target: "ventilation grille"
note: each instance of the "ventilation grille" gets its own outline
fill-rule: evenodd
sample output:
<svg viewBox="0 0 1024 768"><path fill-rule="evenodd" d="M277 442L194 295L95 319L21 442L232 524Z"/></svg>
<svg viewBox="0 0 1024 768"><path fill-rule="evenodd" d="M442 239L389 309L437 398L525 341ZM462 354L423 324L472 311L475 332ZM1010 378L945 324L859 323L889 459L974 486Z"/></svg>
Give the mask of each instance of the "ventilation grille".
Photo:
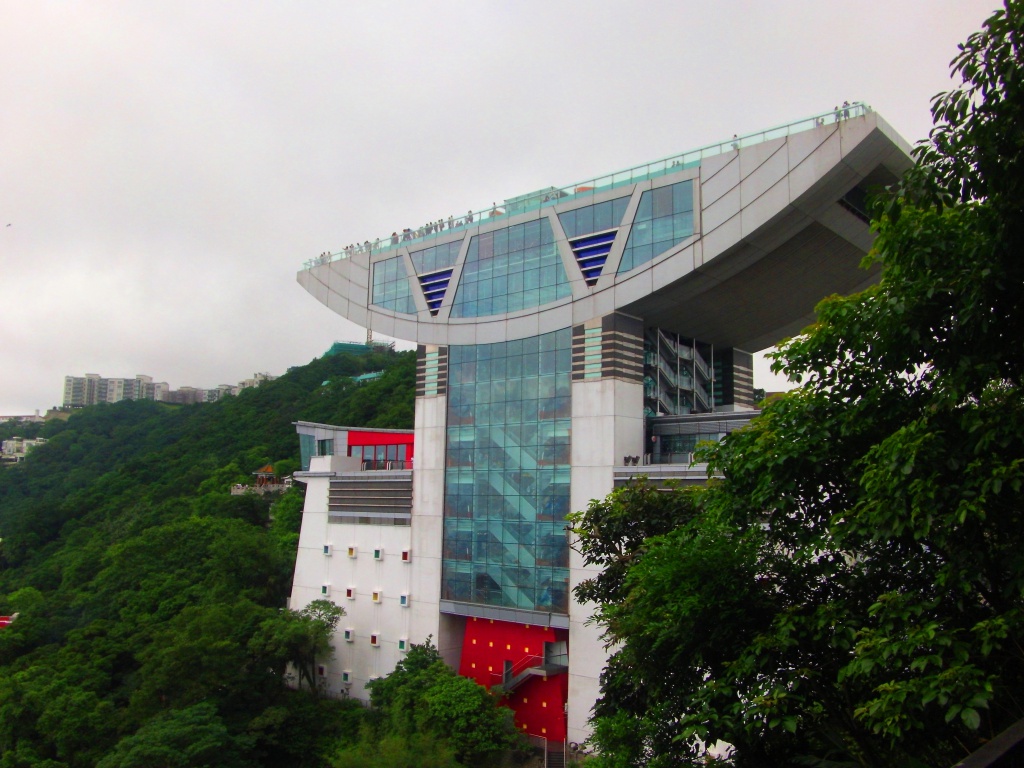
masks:
<svg viewBox="0 0 1024 768"><path fill-rule="evenodd" d="M640 383L643 379L643 325L638 319L616 313L588 323L589 328L582 325L573 327L572 354L572 381L606 378L616 378Z"/></svg>
<svg viewBox="0 0 1024 768"><path fill-rule="evenodd" d="M412 500L412 472L406 472L404 476L378 480L365 480L361 478L347 477L330 481L328 496L329 522L336 523L344 522L370 524L408 525L411 516ZM355 548L350 548L350 557L354 556L351 551Z"/></svg>
<svg viewBox="0 0 1024 768"><path fill-rule="evenodd" d="M591 287L595 285L599 278L616 237L618 228L607 230L572 239L569 243L585 280L586 284Z"/></svg>
<svg viewBox="0 0 1024 768"><path fill-rule="evenodd" d="M448 350L446 346L419 345L417 349L417 368L416 391L417 397L437 396L446 394L448 359Z"/></svg>
<svg viewBox="0 0 1024 768"><path fill-rule="evenodd" d="M431 315L436 316L440 308L453 273L453 269L449 268L417 276Z"/></svg>

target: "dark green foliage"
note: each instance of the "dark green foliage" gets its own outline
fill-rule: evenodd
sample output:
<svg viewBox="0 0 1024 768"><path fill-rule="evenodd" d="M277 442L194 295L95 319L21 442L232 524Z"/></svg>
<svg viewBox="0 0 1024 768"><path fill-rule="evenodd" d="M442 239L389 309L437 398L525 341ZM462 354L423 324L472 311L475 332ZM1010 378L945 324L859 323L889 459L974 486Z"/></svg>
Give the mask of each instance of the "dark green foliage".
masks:
<svg viewBox="0 0 1024 768"><path fill-rule="evenodd" d="M580 539L577 547L589 563L600 566L602 572L577 586L577 599L583 602L613 602L622 598L624 581L630 569L646 552L646 542L649 538L670 532L694 516L694 507L686 495L675 493L664 493L645 483L646 478L642 477L618 489L603 500L592 500L586 511L569 514L568 519ZM643 515L636 514L638 509L645 510Z"/></svg>
<svg viewBox="0 0 1024 768"><path fill-rule="evenodd" d="M132 735L121 740L112 752L97 763L97 768L191 768L195 766L214 768L234 768L241 765L236 747L226 727L212 704L202 703L180 710L171 710L154 718Z"/></svg>
<svg viewBox="0 0 1024 768"><path fill-rule="evenodd" d="M260 387L211 405L173 406L143 401L84 408L65 422L49 422L35 429L50 440L16 467L0 469L0 614L20 614L0 635L0 768L159 765L259 766L317 766L340 745L356 738L362 717L359 705L323 699L309 683L337 617L328 611L296 613L282 609L290 587L303 501L302 485L276 497L230 496L231 484L251 481L253 471L271 462L284 474L298 467L298 442L292 422L299 420L329 421L352 412L382 427L411 428L414 361L410 353L320 359ZM383 368L383 379L355 387L322 388L320 383ZM288 663L294 664L306 690L291 690L285 673ZM409 401L392 404L392 395Z"/></svg>
<svg viewBox="0 0 1024 768"><path fill-rule="evenodd" d="M249 648L254 654L263 659L279 677L283 677L288 664L293 664L298 674L298 684L301 689L304 683L313 696L317 694L316 669L318 658L322 658L331 651L331 638L341 617L345 615L344 610L327 600L315 600L300 611L287 611L264 621L249 641Z"/></svg>
<svg viewBox="0 0 1024 768"><path fill-rule="evenodd" d="M45 424L41 422L22 422L14 419L10 419L6 421L0 421L0 441L6 440L13 437L32 438L39 437Z"/></svg>
<svg viewBox="0 0 1024 768"><path fill-rule="evenodd" d="M331 762L332 768L380 768L384 766L391 768L460 768L464 765L457 761L452 748L442 739L430 733L415 733L408 736L389 734L378 739L366 738L354 745L338 752Z"/></svg>
<svg viewBox="0 0 1024 768"><path fill-rule="evenodd" d="M803 385L766 405L760 418L703 455L725 479L679 495L674 530L648 539L612 583L593 580L579 593L596 599L610 639L618 643L602 682L595 737L609 766L703 765L702 742L727 741L736 748L729 762L738 766L950 766L1024 715L1024 526L1024 261L1020 257L1024 224L1024 3L1014 0L968 40L953 63L965 85L935 99L932 141L917 151L920 165L875 204L876 246L867 259L884 265L881 284L852 297L832 297L818 306L818 322L781 349L775 365ZM596 563L634 536L620 521L664 514L663 505L619 491L576 522L585 557Z"/></svg>
<svg viewBox="0 0 1024 768"><path fill-rule="evenodd" d="M412 645L407 655L391 674L369 683L373 720L361 732L359 742L338 751L332 763L337 768L357 768L370 765L433 766L442 767L500 765L512 759L523 746L520 735L516 732L511 710L500 706L498 698L472 680L461 677L444 664L437 650L429 640L423 645ZM378 756L388 754L388 759L382 762Z"/></svg>

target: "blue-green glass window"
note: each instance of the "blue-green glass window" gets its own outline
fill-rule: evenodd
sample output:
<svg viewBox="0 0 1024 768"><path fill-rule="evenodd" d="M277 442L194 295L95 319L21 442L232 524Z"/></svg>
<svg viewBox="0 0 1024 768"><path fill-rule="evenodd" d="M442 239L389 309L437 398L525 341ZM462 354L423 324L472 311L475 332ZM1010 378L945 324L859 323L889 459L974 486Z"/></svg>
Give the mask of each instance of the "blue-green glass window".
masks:
<svg viewBox="0 0 1024 768"><path fill-rule="evenodd" d="M400 313L415 314L416 308L411 292L403 258L399 256L375 263L373 267L372 304Z"/></svg>
<svg viewBox="0 0 1024 768"><path fill-rule="evenodd" d="M638 267L693 235L693 204L692 181L688 180L668 186L646 191L642 195L618 270L620 274Z"/></svg>
<svg viewBox="0 0 1024 768"><path fill-rule="evenodd" d="M566 329L537 337L495 344L450 347L442 578L444 599L513 608L568 613L568 544L563 526L570 507L571 388L571 331Z"/></svg>
<svg viewBox="0 0 1024 768"><path fill-rule="evenodd" d="M411 257L415 271L419 275L428 273L453 266L457 258L463 240L459 240L454 242L436 246L411 253Z"/></svg>
<svg viewBox="0 0 1024 768"><path fill-rule="evenodd" d="M304 434L300 433L299 435L301 470L308 471L310 466L310 461L311 457L316 455L316 440L313 434Z"/></svg>
<svg viewBox="0 0 1024 768"><path fill-rule="evenodd" d="M517 311L539 306L570 295L571 289L554 240L550 222L543 218L472 237L451 311L451 317L480 317Z"/></svg>
<svg viewBox="0 0 1024 768"><path fill-rule="evenodd" d="M629 195L619 198L573 210L559 215L559 219L567 238L571 239L585 235L606 230L620 225L630 200Z"/></svg>

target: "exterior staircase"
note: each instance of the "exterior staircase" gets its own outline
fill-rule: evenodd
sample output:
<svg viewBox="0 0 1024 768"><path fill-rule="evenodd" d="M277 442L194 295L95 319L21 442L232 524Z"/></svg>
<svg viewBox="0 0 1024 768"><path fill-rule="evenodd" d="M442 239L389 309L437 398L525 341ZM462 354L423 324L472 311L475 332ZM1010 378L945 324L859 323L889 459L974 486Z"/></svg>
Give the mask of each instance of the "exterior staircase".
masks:
<svg viewBox="0 0 1024 768"><path fill-rule="evenodd" d="M568 667L564 665L545 663L530 665L518 670L514 666L512 675L503 680L502 687L505 692L511 692L515 690L531 677L536 676L546 677L568 672ZM528 657L525 662L535 661L540 657Z"/></svg>
<svg viewBox="0 0 1024 768"><path fill-rule="evenodd" d="M565 742L547 741L545 751L545 768L565 768L566 764L565 747Z"/></svg>

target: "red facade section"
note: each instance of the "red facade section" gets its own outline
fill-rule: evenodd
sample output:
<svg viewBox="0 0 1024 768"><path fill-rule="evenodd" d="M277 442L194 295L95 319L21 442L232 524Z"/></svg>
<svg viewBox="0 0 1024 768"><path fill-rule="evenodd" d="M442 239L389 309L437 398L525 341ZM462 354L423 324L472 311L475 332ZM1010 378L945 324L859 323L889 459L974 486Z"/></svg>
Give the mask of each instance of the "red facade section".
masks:
<svg viewBox="0 0 1024 768"><path fill-rule="evenodd" d="M412 432L407 433L391 432L381 432L369 430L363 430L349 429L347 442L349 448L367 446L377 446L406 445L406 460L412 460L414 456L414 436Z"/></svg>
<svg viewBox="0 0 1024 768"><path fill-rule="evenodd" d="M566 643L568 631L480 618L468 618L466 624L459 673L489 688L503 683L507 669L509 679L520 681L504 702L514 711L517 726L525 733L561 742L566 738L565 708L568 692L568 675L564 672L549 675L530 674L526 671L545 664L545 643Z"/></svg>

